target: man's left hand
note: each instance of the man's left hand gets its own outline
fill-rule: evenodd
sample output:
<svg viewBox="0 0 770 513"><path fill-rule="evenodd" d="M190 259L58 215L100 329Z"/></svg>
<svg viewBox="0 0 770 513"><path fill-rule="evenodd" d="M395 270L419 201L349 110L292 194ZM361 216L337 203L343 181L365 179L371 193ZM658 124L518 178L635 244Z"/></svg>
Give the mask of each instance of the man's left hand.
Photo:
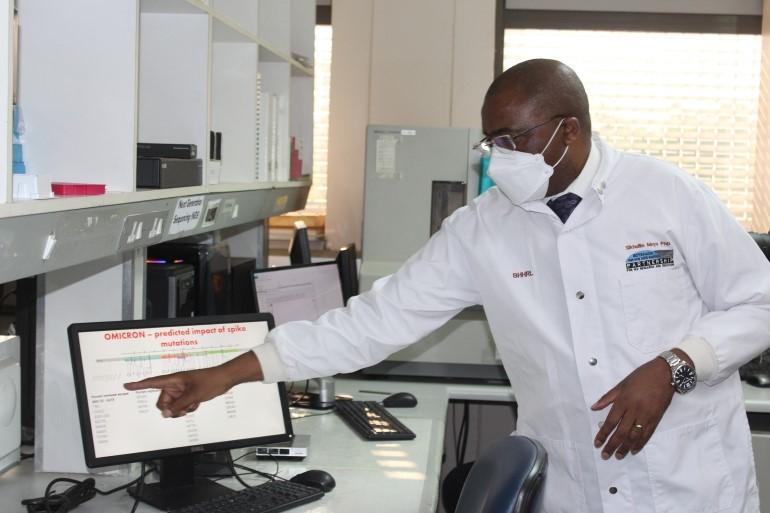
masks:
<svg viewBox="0 0 770 513"><path fill-rule="evenodd" d="M609 459L614 453L617 459L623 459L630 450L634 455L643 448L652 435L671 401L675 391L671 383L671 371L666 361L657 357L635 370L597 401L590 409L597 411L613 405L593 442L596 448L602 447L602 459ZM686 356L680 351L676 351L680 356ZM605 442L610 435L609 441Z"/></svg>

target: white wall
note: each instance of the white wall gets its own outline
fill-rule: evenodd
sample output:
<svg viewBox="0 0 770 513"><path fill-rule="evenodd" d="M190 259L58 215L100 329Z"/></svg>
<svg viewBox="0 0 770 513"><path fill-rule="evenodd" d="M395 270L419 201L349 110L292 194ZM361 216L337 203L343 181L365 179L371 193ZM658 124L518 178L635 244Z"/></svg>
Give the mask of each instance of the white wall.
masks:
<svg viewBox="0 0 770 513"><path fill-rule="evenodd" d="M333 53L331 77L328 196L327 201L327 235L330 247L337 248L354 241L361 248L361 237L365 148L365 129L368 124L410 124L428 126L480 126L479 110L484 93L494 74L494 26L495 0L425 0L418 2L407 0L334 0L332 12L333 36Z"/></svg>

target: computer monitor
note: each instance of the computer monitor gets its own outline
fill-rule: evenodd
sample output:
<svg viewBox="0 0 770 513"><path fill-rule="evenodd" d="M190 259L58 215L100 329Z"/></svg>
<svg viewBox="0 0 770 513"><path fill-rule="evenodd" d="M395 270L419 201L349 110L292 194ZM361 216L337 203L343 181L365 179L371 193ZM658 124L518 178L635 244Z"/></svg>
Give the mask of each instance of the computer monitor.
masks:
<svg viewBox="0 0 770 513"><path fill-rule="evenodd" d="M307 229L305 223L301 221L295 222L295 231L289 246L289 251L290 263L293 265L306 265L311 263L311 256L309 240Z"/></svg>
<svg viewBox="0 0 770 513"><path fill-rule="evenodd" d="M347 305L348 299L359 294L359 288L357 260L356 247L354 243L340 249L337 255L336 260L338 267L342 289L344 304Z"/></svg>
<svg viewBox="0 0 770 513"><path fill-rule="evenodd" d="M257 270L252 274L257 308L259 312L271 313L277 325L292 321L303 320L315 320L329 310L343 306L343 296L338 268L335 260L308 265L267 268Z"/></svg>
<svg viewBox="0 0 770 513"><path fill-rule="evenodd" d="M139 493L141 500L163 510L178 508L231 492L220 484L193 476L193 456L198 453L260 445L290 440L293 436L284 384L244 383L233 388L224 395L204 403L194 412L179 418L163 418L155 406L158 390L126 391L122 384L161 374L210 367L227 361L262 343L273 324L272 316L265 314L243 315L73 324L68 329L80 424L86 464L91 467L155 460L160 460L160 482L142 486ZM133 495L138 494L135 488L128 491Z"/></svg>
<svg viewBox="0 0 770 513"><path fill-rule="evenodd" d="M303 266L295 266L261 269L253 272L256 305L259 312L271 313L279 325L287 322L305 320L314 321L327 311L344 306L339 271L335 260ZM308 408L319 409L329 409L335 405L334 382L332 378L323 377L312 381L317 385L317 390L304 392L297 397L292 397L292 403Z"/></svg>

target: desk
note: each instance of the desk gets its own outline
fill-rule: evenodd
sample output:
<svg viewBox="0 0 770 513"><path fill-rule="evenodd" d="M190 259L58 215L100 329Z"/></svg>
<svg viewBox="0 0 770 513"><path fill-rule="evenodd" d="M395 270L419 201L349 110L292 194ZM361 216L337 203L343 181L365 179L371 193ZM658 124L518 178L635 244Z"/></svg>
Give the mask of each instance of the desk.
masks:
<svg viewBox="0 0 770 513"><path fill-rule="evenodd" d="M293 425L295 433L312 435L309 456L302 462L280 462L279 475L287 478L308 469L323 469L333 475L337 483L336 488L319 501L289 511L295 512L334 513L382 512L434 513L437 509L447 407L449 399L463 399L479 401L514 401L510 388L502 386L472 385L338 379L336 383L337 394L350 394L361 400L381 400L384 395L362 394L358 390L371 390L387 392L409 391L418 398L418 407L394 409L394 414L416 433L417 439L410 441L384 442L368 442L361 439L335 414L301 417L301 415L319 413L307 410L296 410ZM48 482L62 474L34 473L32 461L26 460L0 476L0 513L21 513L26 510L19 503L24 498L41 496ZM79 513L128 513L134 500L123 491L111 496L98 496L74 510ZM139 473L135 468L131 476L94 476L100 489L108 489L129 481ZM275 462L259 461L250 456L238 461L244 465L271 473L275 471ZM227 479L221 483L236 489L242 488L234 479ZM137 512L156 512L155 508L141 503ZM262 478L247 478L246 482L259 484ZM84 479L84 475L69 475L75 479Z"/></svg>
<svg viewBox="0 0 770 513"><path fill-rule="evenodd" d="M512 390L503 386L338 379L336 383L337 393L350 394L361 400L380 400L383 395L363 394L358 390L371 390L387 392L409 391L418 398L418 407L393 410L396 416L418 435L415 440L392 442L364 442L334 414L304 417L300 415L318 413L298 409L293 424L296 434L311 434L310 455L302 462L280 462L279 475L287 478L308 469L323 469L332 474L337 482L336 488L322 499L290 511L320 513L356 513L366 511L377 513L434 513L437 509L447 407L450 399L501 402L514 400ZM23 512L20 499L41 495L48 482L60 474L34 474L31 461L27 460L0 476L0 511L7 513ZM105 497L98 496L75 510L84 513L127 513L134 501L123 491L113 496ZM770 413L770 388L762 389L744 385L747 410L753 413ZM129 481L131 477L97 476L97 487L107 489ZM275 470L275 462L256 461L252 456L239 461L247 466L271 473ZM760 489L768 490L770 484L762 476L767 476L757 456ZM156 512L154 508L141 503L137 512ZM233 479L221 482L236 489L241 487ZM247 482L258 484L261 478L248 478ZM82 475L70 476L82 480Z"/></svg>

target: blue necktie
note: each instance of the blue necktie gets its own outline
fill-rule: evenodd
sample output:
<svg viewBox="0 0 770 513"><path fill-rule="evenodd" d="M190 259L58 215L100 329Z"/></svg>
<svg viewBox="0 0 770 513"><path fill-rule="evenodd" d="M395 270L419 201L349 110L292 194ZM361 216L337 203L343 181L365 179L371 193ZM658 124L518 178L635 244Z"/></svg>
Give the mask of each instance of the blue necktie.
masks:
<svg viewBox="0 0 770 513"><path fill-rule="evenodd" d="M556 214L560 219L565 224L574 209L580 202L582 198L575 194L570 192L556 198L548 201L547 204Z"/></svg>

